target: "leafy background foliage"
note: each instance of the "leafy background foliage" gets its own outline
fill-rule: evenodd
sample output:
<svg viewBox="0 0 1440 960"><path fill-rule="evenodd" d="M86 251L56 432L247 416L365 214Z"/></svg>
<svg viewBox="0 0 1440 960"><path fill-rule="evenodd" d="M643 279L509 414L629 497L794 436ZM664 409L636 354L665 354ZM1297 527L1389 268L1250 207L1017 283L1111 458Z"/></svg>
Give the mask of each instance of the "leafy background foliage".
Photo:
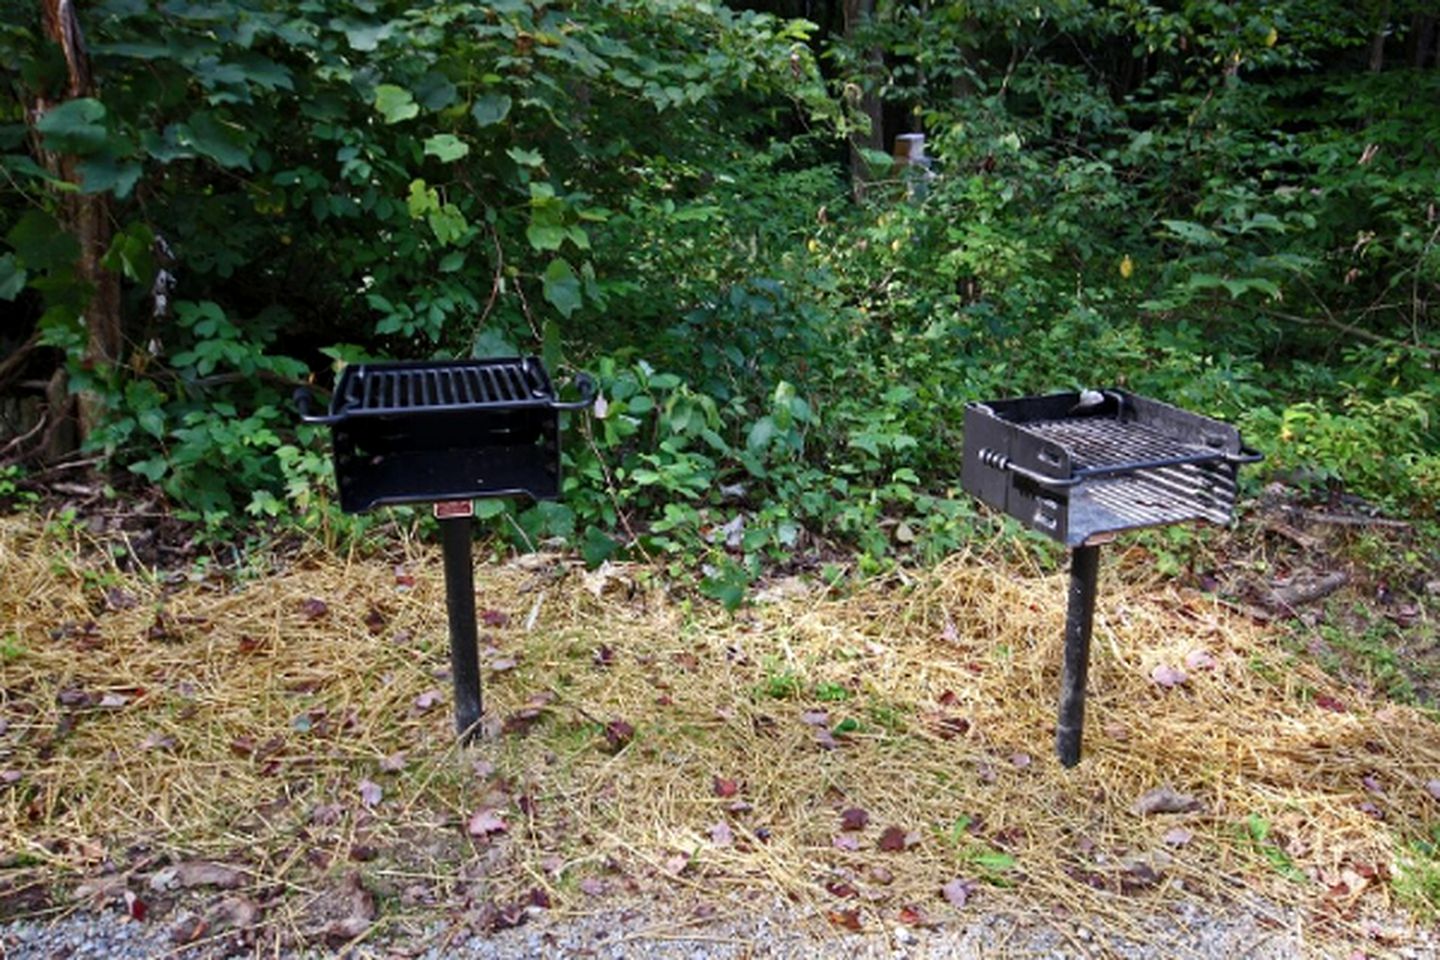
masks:
<svg viewBox="0 0 1440 960"><path fill-rule="evenodd" d="M84 442L220 535L255 516L355 535L368 522L335 515L323 435L296 425L290 389L357 358L538 352L553 369L597 372L603 410L571 423L562 503L485 507L498 540L526 547L560 537L593 561L640 552L699 575L704 591L731 604L764 568L823 565L852 551L869 570L902 553L937 558L973 537L978 520L957 488L963 404L980 398L1118 382L1239 423L1274 471L1323 495L1351 491L1424 518L1440 510L1439 342L1428 307L1440 286L1440 84L1433 14L1422 4L1099 3L858 4L869 13L843 30L838 4L813 4L814 24L782 2L745 10L695 0L448 3L106 0L81 10L99 92L26 119L36 95L55 89L65 69L31 5L5 0L0 57L19 66L0 89L0 290L16 344L35 328L76 389L101 396L105 417ZM110 369L85 363L75 242L63 229L62 202L78 188L44 165L41 148L77 158L81 191L110 196L116 231L105 264L125 279L126 361ZM869 182L852 191L845 141L873 124L885 135L923 129L935 161L926 173L866 153Z"/></svg>

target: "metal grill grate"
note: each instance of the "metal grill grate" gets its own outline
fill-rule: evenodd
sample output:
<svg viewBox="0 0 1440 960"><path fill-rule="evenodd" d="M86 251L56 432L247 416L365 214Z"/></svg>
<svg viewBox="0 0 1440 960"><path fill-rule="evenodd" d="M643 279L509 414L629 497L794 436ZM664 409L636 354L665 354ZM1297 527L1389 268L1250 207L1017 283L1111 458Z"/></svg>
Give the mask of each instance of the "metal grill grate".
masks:
<svg viewBox="0 0 1440 960"><path fill-rule="evenodd" d="M1138 461L1154 461L1196 457L1212 459L1220 455L1220 451L1185 442L1140 423L1104 417L1090 417L1074 419L1038 421L1025 424L1028 430L1063 446L1070 455L1073 467L1082 471L1132 464Z"/></svg>
<svg viewBox="0 0 1440 960"><path fill-rule="evenodd" d="M544 406L552 402L553 393L541 369L522 360L511 362L478 362L399 367L368 365L358 368L342 385L338 409L349 414L377 414L467 408Z"/></svg>

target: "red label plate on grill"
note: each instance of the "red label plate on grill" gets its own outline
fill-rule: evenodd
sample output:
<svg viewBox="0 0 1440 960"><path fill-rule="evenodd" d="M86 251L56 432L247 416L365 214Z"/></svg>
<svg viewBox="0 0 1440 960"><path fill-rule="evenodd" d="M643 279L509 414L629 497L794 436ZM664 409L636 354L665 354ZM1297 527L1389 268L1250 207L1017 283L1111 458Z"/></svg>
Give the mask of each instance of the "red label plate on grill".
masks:
<svg viewBox="0 0 1440 960"><path fill-rule="evenodd" d="M469 518L474 516L474 505L472 500L457 500L455 501L444 501L436 502L433 506L433 512L436 519L461 518Z"/></svg>

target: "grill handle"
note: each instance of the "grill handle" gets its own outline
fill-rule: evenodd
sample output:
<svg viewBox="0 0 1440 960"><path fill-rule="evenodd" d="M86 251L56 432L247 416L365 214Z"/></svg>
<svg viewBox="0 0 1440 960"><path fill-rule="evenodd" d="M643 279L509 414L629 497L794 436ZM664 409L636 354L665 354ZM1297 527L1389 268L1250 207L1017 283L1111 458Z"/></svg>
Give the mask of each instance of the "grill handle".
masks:
<svg viewBox="0 0 1440 960"><path fill-rule="evenodd" d="M1243 445L1240 452L1236 454L1227 454L1223 457L1228 463L1235 464L1248 464L1261 462L1265 459L1265 455L1257 450Z"/></svg>
<svg viewBox="0 0 1440 960"><path fill-rule="evenodd" d="M294 401L303 422L311 424L328 425L337 423L345 419L344 415L336 415L314 414L312 406L313 397L309 388L297 388L293 396Z"/></svg>
<svg viewBox="0 0 1440 960"><path fill-rule="evenodd" d="M575 377L575 385L580 394L580 399L566 402L554 401L550 404L551 408L558 411L574 411L588 409L595 403L596 391L594 380L588 374L580 373Z"/></svg>
<svg viewBox="0 0 1440 960"><path fill-rule="evenodd" d="M1023 477L1043 487L1058 489L1063 489L1076 486L1084 481L1085 477L1059 478L1048 476L1016 464L1009 457L989 449L982 449L979 453L980 461L993 469L1010 472L1018 476Z"/></svg>

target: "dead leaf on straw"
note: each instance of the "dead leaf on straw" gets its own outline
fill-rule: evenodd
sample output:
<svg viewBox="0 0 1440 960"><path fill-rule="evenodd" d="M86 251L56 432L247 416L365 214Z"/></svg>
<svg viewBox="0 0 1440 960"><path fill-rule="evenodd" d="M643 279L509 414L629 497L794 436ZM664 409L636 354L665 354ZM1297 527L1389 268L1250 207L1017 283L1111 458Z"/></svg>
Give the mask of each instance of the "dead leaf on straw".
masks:
<svg viewBox="0 0 1440 960"><path fill-rule="evenodd" d="M492 609L486 609L479 613L478 618L483 625L492 628L499 628L505 626L509 619L508 615L504 612Z"/></svg>
<svg viewBox="0 0 1440 960"><path fill-rule="evenodd" d="M467 830L472 836L484 838L508 831L508 826L499 814L491 809L482 809L475 812L471 817L467 825Z"/></svg>
<svg viewBox="0 0 1440 960"><path fill-rule="evenodd" d="M1186 656L1185 661L1186 666L1193 670L1201 670L1210 671L1215 669L1217 665L1215 659L1208 651L1201 649L1192 651Z"/></svg>
<svg viewBox="0 0 1440 960"><path fill-rule="evenodd" d="M381 786L368 779L362 779L358 786L358 791L365 806L374 807L382 801L384 793Z"/></svg>
<svg viewBox="0 0 1440 960"><path fill-rule="evenodd" d="M857 852L860 848L860 843L858 839L852 836L843 834L832 837L832 846L837 849L849 852Z"/></svg>
<svg viewBox="0 0 1440 960"><path fill-rule="evenodd" d="M581 892L591 897L599 897L605 895L608 889L606 883L602 879L588 875L580 880L578 886Z"/></svg>
<svg viewBox="0 0 1440 960"><path fill-rule="evenodd" d="M417 696L414 701L414 708L420 712L428 711L441 702L443 695L438 689L431 689L425 691Z"/></svg>
<svg viewBox="0 0 1440 960"><path fill-rule="evenodd" d="M827 918L831 924L855 932L860 932L863 928L858 908L847 910L832 910L827 912Z"/></svg>
<svg viewBox="0 0 1440 960"><path fill-rule="evenodd" d="M712 789L715 796L722 798L728 798L736 795L739 791L739 780L714 776L712 782Z"/></svg>
<svg viewBox="0 0 1440 960"><path fill-rule="evenodd" d="M635 729L629 722L619 719L615 719L606 724L604 731L607 746L609 753L617 753L631 742L635 734Z"/></svg>
<svg viewBox="0 0 1440 960"><path fill-rule="evenodd" d="M1169 689L1187 683L1189 677L1184 670L1168 665L1161 664L1155 667L1151 672L1150 676L1152 681L1163 688Z"/></svg>
<svg viewBox="0 0 1440 960"><path fill-rule="evenodd" d="M1344 703L1333 697L1325 694L1317 694L1314 698L1314 704L1321 709L1336 713L1346 713L1347 709Z"/></svg>
<svg viewBox="0 0 1440 960"><path fill-rule="evenodd" d="M856 807L851 807L842 811L840 815L841 829L845 831L860 831L865 829L869 822L869 815L866 810Z"/></svg>
<svg viewBox="0 0 1440 960"><path fill-rule="evenodd" d="M898 852L903 851L918 844L920 839L919 834L914 832L908 832L897 826L890 826L883 831L877 843L878 849L888 852Z"/></svg>
<svg viewBox="0 0 1440 960"><path fill-rule="evenodd" d="M808 710L801 713L800 717L801 721L807 725L825 727L829 725L829 715L827 711L821 710Z"/></svg>
<svg viewBox="0 0 1440 960"><path fill-rule="evenodd" d="M301 601L300 609L303 616L308 620L316 620L326 616L329 612L328 604L319 598L311 597Z"/></svg>
<svg viewBox="0 0 1440 960"><path fill-rule="evenodd" d="M346 877L344 890L348 897L347 901L349 912L347 916L330 922L321 932L321 937L332 949L340 947L364 935L369 929L377 914L375 897L364 885L358 873L352 873Z"/></svg>
<svg viewBox="0 0 1440 960"><path fill-rule="evenodd" d="M156 731L149 734L139 743L140 750L153 751L172 751L177 747L176 737Z"/></svg>
<svg viewBox="0 0 1440 960"><path fill-rule="evenodd" d="M958 909L964 908L977 886L976 882L958 877L944 884L940 892L945 900Z"/></svg>
<svg viewBox="0 0 1440 960"><path fill-rule="evenodd" d="M729 825L723 821L712 825L709 831L711 842L717 846L724 847L731 846L734 840L733 832Z"/></svg>
<svg viewBox="0 0 1440 960"><path fill-rule="evenodd" d="M150 880L150 885L157 890L168 889L169 885L162 876L167 874L173 877L173 884L185 889L208 887L229 890L245 885L248 881L248 875L235 867L208 861L186 861L156 873Z"/></svg>
<svg viewBox="0 0 1440 960"><path fill-rule="evenodd" d="M1179 792L1168 786L1162 786L1144 793L1132 806L1132 812L1141 816L1160 814L1191 812L1200 808L1202 804L1191 795Z"/></svg>
<svg viewBox="0 0 1440 960"><path fill-rule="evenodd" d="M370 606L364 621L367 631L372 635L377 635L383 632L387 623L386 616L374 606Z"/></svg>
<svg viewBox="0 0 1440 960"><path fill-rule="evenodd" d="M1425 788L1428 794L1435 799L1440 801L1440 779L1432 779L1427 781Z"/></svg>
<svg viewBox="0 0 1440 960"><path fill-rule="evenodd" d="M1182 827L1176 827L1167 831L1162 837L1162 842L1169 846L1177 848L1182 847L1190 843L1194 836L1192 832Z"/></svg>
<svg viewBox="0 0 1440 960"><path fill-rule="evenodd" d="M906 905L901 908L897 917L900 923L909 926L928 926L929 922L923 912L918 906L912 905Z"/></svg>
<svg viewBox="0 0 1440 960"><path fill-rule="evenodd" d="M404 752L397 752L383 758L379 763L379 768L381 772L392 773L397 773L403 771L407 764L407 758Z"/></svg>

